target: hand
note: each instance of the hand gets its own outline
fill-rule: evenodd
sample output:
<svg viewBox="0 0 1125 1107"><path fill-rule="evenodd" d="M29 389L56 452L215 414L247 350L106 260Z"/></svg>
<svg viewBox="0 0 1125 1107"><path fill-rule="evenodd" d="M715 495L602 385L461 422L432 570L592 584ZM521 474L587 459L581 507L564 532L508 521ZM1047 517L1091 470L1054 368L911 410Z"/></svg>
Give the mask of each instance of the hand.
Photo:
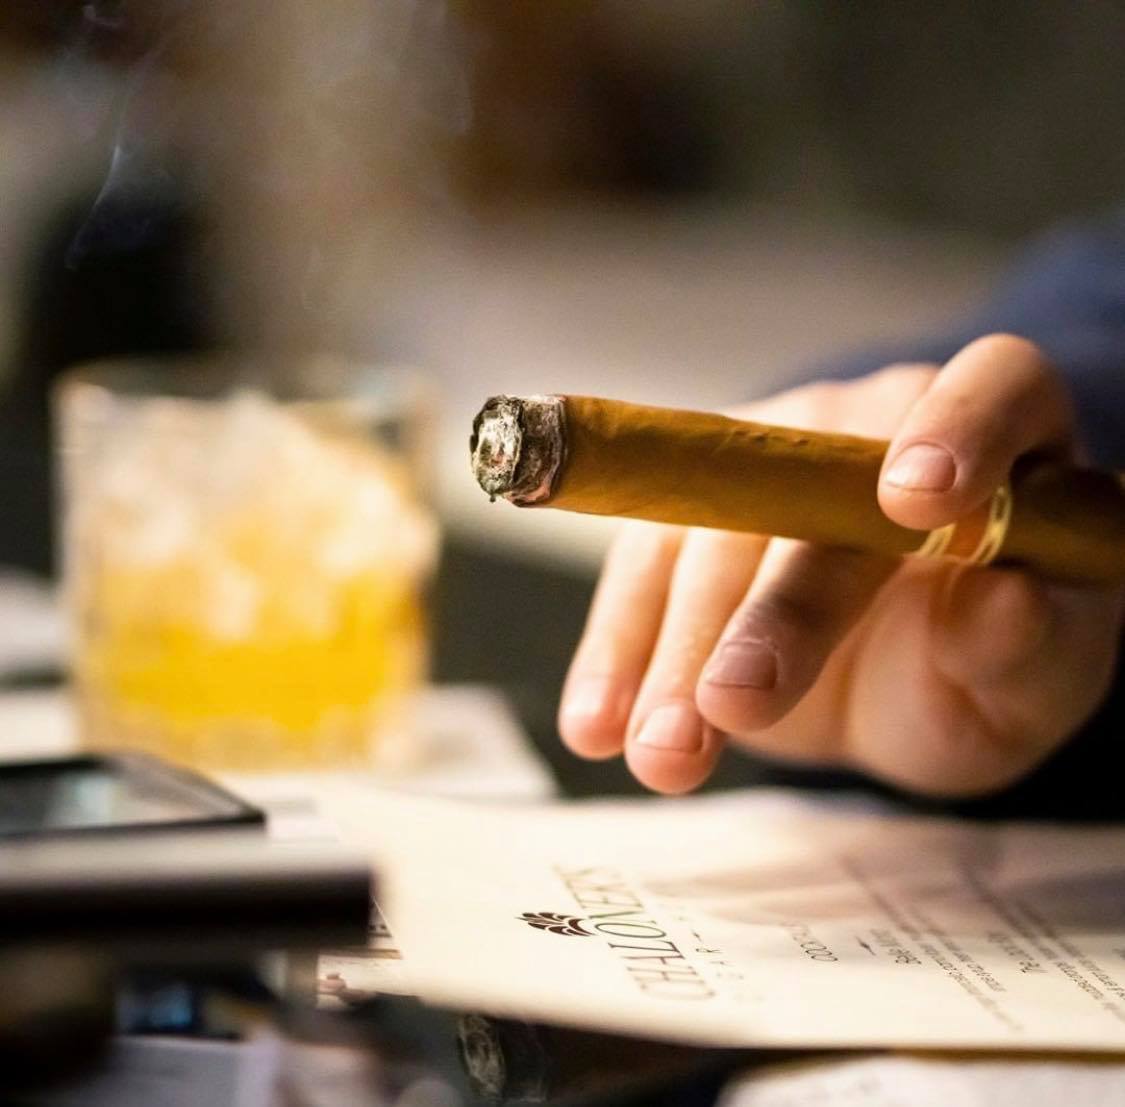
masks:
<svg viewBox="0 0 1125 1107"><path fill-rule="evenodd" d="M564 690L558 726L570 749L592 759L623 754L637 779L659 792L678 793L698 786L712 770L725 735L760 753L786 760L853 767L919 793L963 796L995 790L1023 775L1075 731L1096 707L1111 681L1123 607L1123 592L1065 587L1014 569L960 567L944 563L889 559L783 539L629 522L609 554ZM993 336L971 343L945 366L899 365L852 383L815 383L736 412L757 421L892 439L879 484L879 502L890 519L923 532L953 522L989 498L1019 457L1031 451L1067 458L1076 452L1074 416L1064 387L1034 346L1018 337Z"/></svg>

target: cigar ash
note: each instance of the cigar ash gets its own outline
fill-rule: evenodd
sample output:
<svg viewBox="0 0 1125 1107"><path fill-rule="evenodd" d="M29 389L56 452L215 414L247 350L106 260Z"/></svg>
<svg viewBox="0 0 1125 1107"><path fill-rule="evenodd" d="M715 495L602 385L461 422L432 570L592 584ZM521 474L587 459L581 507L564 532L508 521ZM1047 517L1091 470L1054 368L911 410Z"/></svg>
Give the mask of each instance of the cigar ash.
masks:
<svg viewBox="0 0 1125 1107"><path fill-rule="evenodd" d="M541 502L549 498L562 463L565 451L564 406L561 397L551 396L518 397L496 396L490 398L475 418L470 443L473 473L478 483L493 501L498 495L517 505L526 505Z"/></svg>

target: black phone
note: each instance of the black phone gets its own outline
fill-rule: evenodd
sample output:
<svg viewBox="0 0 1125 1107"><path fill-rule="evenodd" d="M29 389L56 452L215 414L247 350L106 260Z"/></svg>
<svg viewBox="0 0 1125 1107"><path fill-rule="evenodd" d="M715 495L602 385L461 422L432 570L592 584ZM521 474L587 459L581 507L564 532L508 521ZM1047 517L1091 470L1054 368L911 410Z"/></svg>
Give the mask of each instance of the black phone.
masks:
<svg viewBox="0 0 1125 1107"><path fill-rule="evenodd" d="M308 944L361 945L366 939L371 897L371 861L365 854L337 845L272 840L265 831L265 814L200 775L143 754L90 754L54 760L0 763L0 940L65 940L104 949L149 950L163 958L172 950L213 954L235 948L281 948Z"/></svg>
<svg viewBox="0 0 1125 1107"><path fill-rule="evenodd" d="M0 763L0 841L97 833L172 831L264 827L264 813L196 773L141 753L90 754L55 759Z"/></svg>

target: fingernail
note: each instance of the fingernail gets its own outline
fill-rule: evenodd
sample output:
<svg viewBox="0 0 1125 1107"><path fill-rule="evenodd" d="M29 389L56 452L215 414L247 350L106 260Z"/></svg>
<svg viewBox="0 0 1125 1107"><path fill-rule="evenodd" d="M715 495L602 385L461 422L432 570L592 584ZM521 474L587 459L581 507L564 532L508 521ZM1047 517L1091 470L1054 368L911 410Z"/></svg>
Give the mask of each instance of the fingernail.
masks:
<svg viewBox="0 0 1125 1107"><path fill-rule="evenodd" d="M562 708L562 713L569 718L582 719L594 718L614 712L620 698L617 694L614 679L607 677L585 677L574 681L568 686Z"/></svg>
<svg viewBox="0 0 1125 1107"><path fill-rule="evenodd" d="M667 704L656 708L649 715L635 741L647 747L684 753L699 753L703 746L703 722L693 704L684 702Z"/></svg>
<svg viewBox="0 0 1125 1107"><path fill-rule="evenodd" d="M703 673L703 679L709 684L767 690L775 687L778 675L777 658L773 650L763 643L751 642L728 642L720 647L719 651Z"/></svg>
<svg viewBox="0 0 1125 1107"><path fill-rule="evenodd" d="M957 472L956 464L951 454L944 448L928 444L917 444L908 447L899 454L884 474L883 479L885 483L908 490L936 492L944 492L952 488L956 480Z"/></svg>

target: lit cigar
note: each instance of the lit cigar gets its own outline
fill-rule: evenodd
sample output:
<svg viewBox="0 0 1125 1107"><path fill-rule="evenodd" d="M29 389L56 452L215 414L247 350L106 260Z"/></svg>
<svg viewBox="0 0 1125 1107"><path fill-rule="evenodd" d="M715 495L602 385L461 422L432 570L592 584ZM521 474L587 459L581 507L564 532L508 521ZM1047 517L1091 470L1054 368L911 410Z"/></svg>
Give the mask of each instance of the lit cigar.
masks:
<svg viewBox="0 0 1125 1107"><path fill-rule="evenodd" d="M928 533L897 526L884 515L877 502L878 479L888 442L858 437L781 428L712 414L675 410L580 396L494 397L489 399L474 421L471 449L474 475L485 492L522 507L547 506L571 511L781 536L891 556L949 557L979 564L998 562L1024 565L1056 579L1101 584L1125 579L1125 485L1121 474L1045 463L1021 465L987 503L959 522Z"/></svg>

